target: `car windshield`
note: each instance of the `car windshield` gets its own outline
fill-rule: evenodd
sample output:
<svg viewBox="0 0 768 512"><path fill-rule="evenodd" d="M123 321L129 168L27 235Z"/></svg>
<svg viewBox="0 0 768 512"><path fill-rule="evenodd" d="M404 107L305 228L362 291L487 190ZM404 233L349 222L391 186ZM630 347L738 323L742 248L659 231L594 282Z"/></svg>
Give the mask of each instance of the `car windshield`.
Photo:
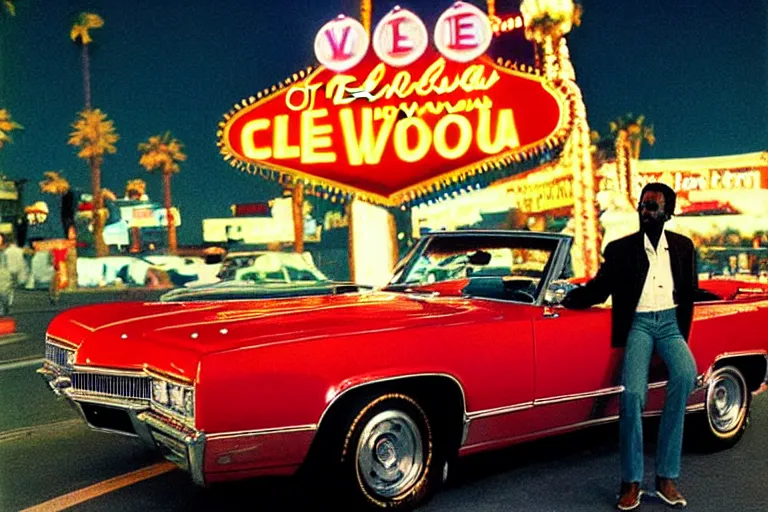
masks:
<svg viewBox="0 0 768 512"><path fill-rule="evenodd" d="M459 279L495 278L503 280L508 288L511 282L517 282L529 296L537 297L541 282L546 274L558 242L552 239L529 237L495 236L439 236L427 242L419 253L410 254L411 261L403 264L390 283L390 288L401 288L408 285L424 285Z"/></svg>

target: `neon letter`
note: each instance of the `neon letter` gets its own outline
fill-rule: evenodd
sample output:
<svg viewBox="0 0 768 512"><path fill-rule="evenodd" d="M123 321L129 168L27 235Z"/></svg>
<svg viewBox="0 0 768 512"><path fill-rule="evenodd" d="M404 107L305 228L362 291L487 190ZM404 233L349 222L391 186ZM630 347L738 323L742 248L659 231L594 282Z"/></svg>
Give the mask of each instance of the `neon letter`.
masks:
<svg viewBox="0 0 768 512"><path fill-rule="evenodd" d="M477 141L479 149L487 154L496 154L502 151L506 147L513 149L520 146L512 109L500 109L496 126L495 137L491 138L491 109L481 108L478 112L478 118Z"/></svg>
<svg viewBox="0 0 768 512"><path fill-rule="evenodd" d="M429 127L423 120L417 117L413 117L402 120L396 124L394 134L394 145L396 154L402 161L411 163L421 160L427 153L431 145L432 137ZM418 138L416 146L413 148L408 147L408 136L407 132L410 127L416 128Z"/></svg>
<svg viewBox="0 0 768 512"><path fill-rule="evenodd" d="M450 41L448 47L455 50L472 49L479 46L476 34L473 33L474 24L470 22L466 22L467 18L474 18L475 14L464 12L447 18L450 29Z"/></svg>
<svg viewBox="0 0 768 512"><path fill-rule="evenodd" d="M382 155L397 118L397 115L382 116L384 120L377 133L374 133L373 122L373 109L365 106L362 110L361 129L360 136L357 135L353 113L350 108L344 108L339 113L342 131L345 143L349 164L355 166L364 164L375 165L380 163Z"/></svg>
<svg viewBox="0 0 768 512"><path fill-rule="evenodd" d="M273 140L274 156L275 159L283 159L296 158L300 156L299 146L289 144L288 127L289 115L279 115L274 118Z"/></svg>
<svg viewBox="0 0 768 512"><path fill-rule="evenodd" d="M434 134L434 145L437 152L444 158L451 160L461 157L468 150L472 140L472 128L470 122L466 117L456 114L448 114L440 119L435 127ZM449 147L446 140L446 135L447 127L451 124L455 124L459 130L459 139L453 148Z"/></svg>
<svg viewBox="0 0 768 512"><path fill-rule="evenodd" d="M348 38L351 27L347 26L343 28L343 33L340 44L336 39L334 31L330 28L329 28L324 31L332 52L332 58L335 60L345 60L352 56L352 54L344 51L347 46Z"/></svg>
<svg viewBox="0 0 768 512"><path fill-rule="evenodd" d="M330 135L333 131L331 124L316 125L314 121L328 115L328 109L311 110L303 111L301 115L301 163L332 163L336 161L336 155L333 151L327 152L316 152L317 149L328 148L332 146L332 141Z"/></svg>
<svg viewBox="0 0 768 512"><path fill-rule="evenodd" d="M399 18L394 18L388 22L389 25L392 29L392 45L391 54L405 53L413 49L413 45L408 37L400 33L400 26L406 19L406 17L401 17Z"/></svg>
<svg viewBox="0 0 768 512"><path fill-rule="evenodd" d="M270 119L259 118L248 122L244 125L240 138L244 157L254 160L263 160L271 158L272 154L271 148L267 147L256 147L254 141L254 136L255 132L268 129L270 125Z"/></svg>

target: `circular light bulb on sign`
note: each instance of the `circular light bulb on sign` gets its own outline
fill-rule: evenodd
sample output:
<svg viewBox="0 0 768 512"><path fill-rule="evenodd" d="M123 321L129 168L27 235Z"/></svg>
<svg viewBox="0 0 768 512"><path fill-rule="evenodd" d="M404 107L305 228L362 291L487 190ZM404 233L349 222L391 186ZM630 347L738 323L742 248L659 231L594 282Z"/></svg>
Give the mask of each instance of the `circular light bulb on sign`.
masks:
<svg viewBox="0 0 768 512"><path fill-rule="evenodd" d="M370 41L366 30L360 22L352 18L341 15L335 19L325 24L316 35L314 46L316 58L325 67L336 72L343 72L357 65L364 57L367 52Z"/></svg>
<svg viewBox="0 0 768 512"><path fill-rule="evenodd" d="M462 2L457 2L441 15L436 24L434 35L435 45L442 55L451 60L458 62L468 62L484 54L490 45L493 35L490 22L486 14L480 9L474 5Z"/></svg>
<svg viewBox="0 0 768 512"><path fill-rule="evenodd" d="M373 45L376 55L385 63L394 67L403 67L415 62L425 51L428 44L429 34L426 27L419 17L407 9L403 9L398 6L388 13L377 25L373 35Z"/></svg>

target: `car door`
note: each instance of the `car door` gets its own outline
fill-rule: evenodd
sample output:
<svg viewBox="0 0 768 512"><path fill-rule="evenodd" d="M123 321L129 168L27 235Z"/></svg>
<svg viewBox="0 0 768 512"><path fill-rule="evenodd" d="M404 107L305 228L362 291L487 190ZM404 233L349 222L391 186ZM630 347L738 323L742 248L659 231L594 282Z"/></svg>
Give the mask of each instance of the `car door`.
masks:
<svg viewBox="0 0 768 512"><path fill-rule="evenodd" d="M618 413L618 396L621 391L620 378L623 350L611 348L611 310L607 307L595 307L584 310L569 310L561 307L541 306L539 314L534 318L535 375L534 406L539 412L540 429L549 429L598 420Z"/></svg>

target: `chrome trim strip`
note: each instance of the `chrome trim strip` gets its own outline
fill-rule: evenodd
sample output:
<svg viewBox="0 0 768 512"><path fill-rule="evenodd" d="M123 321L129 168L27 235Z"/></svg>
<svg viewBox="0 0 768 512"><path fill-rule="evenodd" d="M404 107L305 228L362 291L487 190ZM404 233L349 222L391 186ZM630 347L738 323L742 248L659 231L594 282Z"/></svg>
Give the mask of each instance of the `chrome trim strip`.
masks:
<svg viewBox="0 0 768 512"><path fill-rule="evenodd" d="M470 422L477 419L501 415L517 412L531 408L534 406L534 402L526 402L518 404L491 409L482 410L473 412L467 413L467 417Z"/></svg>
<svg viewBox="0 0 768 512"><path fill-rule="evenodd" d="M308 424L306 425L301 425L285 427L260 429L254 430L225 432L208 434L207 437L210 440L219 440L255 436L270 435L313 431L317 430L317 424Z"/></svg>
<svg viewBox="0 0 768 512"><path fill-rule="evenodd" d="M45 333L45 343L49 343L60 347L66 350L70 350L75 351L79 348L78 345L73 342Z"/></svg>
<svg viewBox="0 0 768 512"><path fill-rule="evenodd" d="M764 356L768 361L768 352L764 350L759 350L757 351L748 351L730 352L726 352L722 353L715 357L714 361L716 364L719 360L729 358L760 355Z"/></svg>
<svg viewBox="0 0 768 512"><path fill-rule="evenodd" d="M74 401L109 406L114 408L130 410L149 409L149 401L133 400L126 398L116 398L82 392L72 391L70 387L62 391L66 397Z"/></svg>
<svg viewBox="0 0 768 512"><path fill-rule="evenodd" d="M336 394L328 403L322 413L317 423L317 430L322 424L323 420L331 407L337 400L351 390L355 390L367 385L376 384L411 378L426 377L443 377L452 380L458 387L461 393L462 397L464 411L463 411L465 418L467 415L467 404L466 395L463 387L459 380L451 375L446 373L420 373L416 374L409 374L372 380L354 385Z"/></svg>
<svg viewBox="0 0 768 512"><path fill-rule="evenodd" d="M692 412L696 412L705 410L705 403L697 403L699 404L694 404L686 406L686 413ZM662 415L662 411L651 411L649 412L644 412L642 417L654 417Z"/></svg>
<svg viewBox="0 0 768 512"><path fill-rule="evenodd" d="M648 390L650 390L662 388L666 387L668 383L668 381L658 381L660 382L649 383L648 386Z"/></svg>
<svg viewBox="0 0 768 512"><path fill-rule="evenodd" d="M101 367L75 365L72 370L79 373L87 373L116 376L137 377L146 377L146 374L141 370L128 370L116 369Z"/></svg>
<svg viewBox="0 0 768 512"><path fill-rule="evenodd" d="M619 415L613 415L604 417L552 428L539 431L533 432L516 437L507 439L503 439L480 443L461 447L467 449L490 444L495 444L499 442L503 442L523 439L535 436L542 436L550 434L555 434L559 432L568 431L618 421ZM686 412L696 412L704 409L704 403L690 405L686 407ZM662 411L642 412L642 417L652 417L660 415Z"/></svg>
<svg viewBox="0 0 768 512"><path fill-rule="evenodd" d="M538 406L550 405L570 401L593 398L620 393L624 391L624 386L616 386L614 387L600 389L595 391L578 393L574 394L557 396L534 400L533 405Z"/></svg>
<svg viewBox="0 0 768 512"><path fill-rule="evenodd" d="M177 375L153 368L145 364L143 368L143 373L148 376L159 380L165 380L175 384L193 388L194 386L194 380L190 378Z"/></svg>

